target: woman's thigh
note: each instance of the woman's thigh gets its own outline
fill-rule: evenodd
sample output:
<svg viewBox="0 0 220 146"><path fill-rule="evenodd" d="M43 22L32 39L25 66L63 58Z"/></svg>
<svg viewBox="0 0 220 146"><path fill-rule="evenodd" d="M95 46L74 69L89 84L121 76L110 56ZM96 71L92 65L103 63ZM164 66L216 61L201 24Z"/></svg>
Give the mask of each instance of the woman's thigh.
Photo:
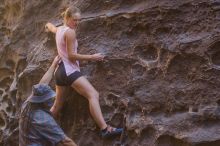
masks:
<svg viewBox="0 0 220 146"><path fill-rule="evenodd" d="M67 93L66 94L67 90L67 87L65 86L60 86L56 85L56 98L61 98L65 97Z"/></svg>
<svg viewBox="0 0 220 146"><path fill-rule="evenodd" d="M66 88L62 86L57 86L56 84L56 95L54 103L52 107L51 106L51 111L54 115L56 117L55 113L57 112L55 111L59 111L63 104L65 100L65 98L64 98L66 94L66 92L65 94Z"/></svg>
<svg viewBox="0 0 220 146"><path fill-rule="evenodd" d="M75 81L73 82L75 83L72 83L71 87L75 89L78 93L87 98L92 98L93 96L97 97L98 96L98 92L96 90L88 80L83 76L82 76Z"/></svg>

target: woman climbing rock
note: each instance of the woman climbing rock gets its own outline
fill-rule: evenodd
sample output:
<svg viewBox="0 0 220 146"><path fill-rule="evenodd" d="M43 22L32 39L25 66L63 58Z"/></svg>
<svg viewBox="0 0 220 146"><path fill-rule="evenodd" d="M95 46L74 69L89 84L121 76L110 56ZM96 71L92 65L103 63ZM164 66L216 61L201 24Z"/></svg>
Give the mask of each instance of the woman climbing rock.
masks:
<svg viewBox="0 0 220 146"><path fill-rule="evenodd" d="M64 25L57 27L51 23L47 23L45 26L46 30L55 33L56 37L56 41L57 49L58 53L62 60L59 65L55 73L56 85L56 94L57 94L55 102L51 109L52 115L56 118L63 105L64 100L63 99L66 87L70 86L83 96L88 99L90 112L93 118L101 130L101 135L104 139L112 136L121 134L124 128L115 128L111 126L106 124L102 114L99 102L99 94L89 81L81 74L79 65L79 61L85 60L96 61L102 61L105 57L99 53L91 55L77 54L78 44L76 34L76 29L81 17L80 10L73 6L66 9L62 15L64 19Z"/></svg>

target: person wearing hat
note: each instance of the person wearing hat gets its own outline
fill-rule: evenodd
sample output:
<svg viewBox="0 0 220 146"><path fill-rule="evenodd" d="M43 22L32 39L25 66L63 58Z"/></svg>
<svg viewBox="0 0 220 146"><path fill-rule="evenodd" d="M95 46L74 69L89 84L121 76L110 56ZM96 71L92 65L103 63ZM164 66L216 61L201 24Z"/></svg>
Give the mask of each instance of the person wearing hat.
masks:
<svg viewBox="0 0 220 146"><path fill-rule="evenodd" d="M53 117L50 111L50 109L53 104L56 93L52 90L50 86L48 85L52 78L53 74L54 71L61 57L57 56L48 70L44 75L38 84L34 85L32 89L32 93L23 104L21 109L21 113L19 121L19 146L78 146L69 138L68 138L60 127L56 122Z"/></svg>

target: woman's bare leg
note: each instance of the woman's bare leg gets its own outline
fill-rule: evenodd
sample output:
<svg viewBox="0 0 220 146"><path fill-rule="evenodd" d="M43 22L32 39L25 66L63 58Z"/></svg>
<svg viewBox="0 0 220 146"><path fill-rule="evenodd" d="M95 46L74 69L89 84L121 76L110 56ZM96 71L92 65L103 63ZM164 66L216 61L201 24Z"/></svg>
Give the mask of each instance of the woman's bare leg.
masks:
<svg viewBox="0 0 220 146"><path fill-rule="evenodd" d="M100 128L101 129L103 129L107 127L107 125L103 117L100 106L99 101L99 94L86 78L82 76L83 77L78 78L72 85L71 87L75 89L78 93L87 98L89 102L89 106L90 112L95 121Z"/></svg>
<svg viewBox="0 0 220 146"><path fill-rule="evenodd" d="M64 102L64 98L66 90L66 87L64 86L57 86L56 84L56 96L55 101L53 105L50 110L52 114L55 118L57 118L60 111L62 107Z"/></svg>

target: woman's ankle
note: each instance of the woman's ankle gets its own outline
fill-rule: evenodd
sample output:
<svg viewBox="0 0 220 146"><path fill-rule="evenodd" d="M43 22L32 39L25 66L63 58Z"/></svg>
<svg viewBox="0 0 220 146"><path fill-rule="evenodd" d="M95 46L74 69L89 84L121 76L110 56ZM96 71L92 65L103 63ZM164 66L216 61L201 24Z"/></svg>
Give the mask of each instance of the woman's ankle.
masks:
<svg viewBox="0 0 220 146"><path fill-rule="evenodd" d="M103 124L100 128L101 130L105 130L108 126L107 124Z"/></svg>

